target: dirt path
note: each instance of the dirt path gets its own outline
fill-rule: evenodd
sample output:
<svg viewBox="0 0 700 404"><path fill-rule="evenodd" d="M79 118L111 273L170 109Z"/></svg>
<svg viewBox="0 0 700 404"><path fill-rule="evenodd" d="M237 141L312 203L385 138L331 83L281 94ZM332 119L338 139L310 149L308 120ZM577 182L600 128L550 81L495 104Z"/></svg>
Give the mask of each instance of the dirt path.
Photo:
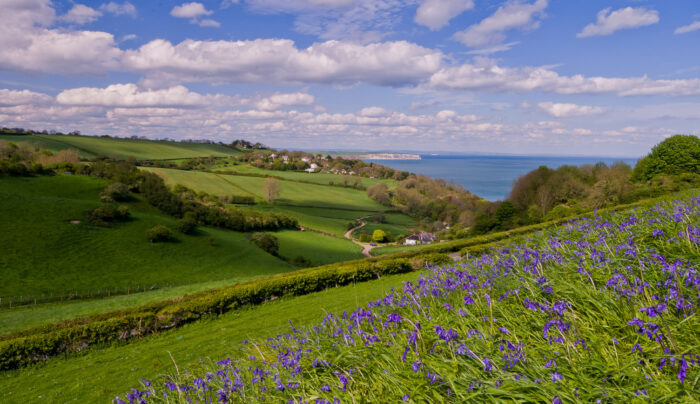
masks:
<svg viewBox="0 0 700 404"><path fill-rule="evenodd" d="M357 219L361 221L360 225L352 228L346 232L344 236L345 238L362 247L363 247L362 254L367 257L371 257L370 251L377 246L372 246L368 243L362 243L351 238L352 232L366 225L366 222L361 220L365 217Z"/></svg>

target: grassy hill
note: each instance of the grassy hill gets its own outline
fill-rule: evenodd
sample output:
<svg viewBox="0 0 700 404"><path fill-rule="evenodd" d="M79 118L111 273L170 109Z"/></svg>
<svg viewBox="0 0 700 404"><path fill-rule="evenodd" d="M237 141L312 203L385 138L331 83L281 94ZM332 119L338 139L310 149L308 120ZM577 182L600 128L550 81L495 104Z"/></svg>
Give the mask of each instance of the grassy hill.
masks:
<svg viewBox="0 0 700 404"><path fill-rule="evenodd" d="M368 211L379 211L385 208L368 197L364 191L340 187L335 187L304 183L288 180L280 180L280 187L281 193L275 203L286 205L353 210ZM254 196L259 201L265 200L264 189L265 178L220 174L205 172L158 168L143 168L161 175L169 185L180 184L192 189L216 195L229 195L233 194Z"/></svg>
<svg viewBox="0 0 700 404"><path fill-rule="evenodd" d="M297 326L310 324L329 312L337 313L351 310L358 306L377 299L389 292L392 287L399 287L403 281L416 279L417 274L411 273L383 278L373 282L331 289L321 292L293 298L284 298L257 306L228 313L210 321L198 322L124 345L103 349L93 349L86 355L55 359L43 365L14 371L0 373L0 389L3 403L54 402L67 402L79 398L86 402L108 402L136 383L140 377L154 378L173 369L173 358L177 365L183 368L197 365L201 358L217 358L229 355L232 349L244 340L253 339L260 335L276 335L289 330L289 319Z"/></svg>
<svg viewBox="0 0 700 404"><path fill-rule="evenodd" d="M56 151L67 149L74 149L79 151L81 157L88 158L103 156L119 159L125 159L129 157L133 157L138 160L168 160L210 156L223 157L240 154L237 150L214 144L207 144L116 138L108 138L71 135L20 135L0 135L0 139L19 143L23 142L33 144L39 143L41 148Z"/></svg>
<svg viewBox="0 0 700 404"><path fill-rule="evenodd" d="M226 279L231 283L295 269L287 263L264 252L248 242L242 233L203 227L194 235L177 234L175 242L150 244L144 232L158 223L175 228L176 219L162 214L146 203L137 200L129 204L133 220L105 227L97 227L87 221L84 212L100 205L98 194L105 185L104 180L80 176L55 176L30 178L0 178L0 215L3 219L3 230L0 235L3 252L0 256L0 266L3 280L0 284L0 292L4 306L10 297L26 301L36 297L58 297L72 293L104 293L107 289L122 292L126 289L160 287ZM80 224L69 223L78 220Z"/></svg>

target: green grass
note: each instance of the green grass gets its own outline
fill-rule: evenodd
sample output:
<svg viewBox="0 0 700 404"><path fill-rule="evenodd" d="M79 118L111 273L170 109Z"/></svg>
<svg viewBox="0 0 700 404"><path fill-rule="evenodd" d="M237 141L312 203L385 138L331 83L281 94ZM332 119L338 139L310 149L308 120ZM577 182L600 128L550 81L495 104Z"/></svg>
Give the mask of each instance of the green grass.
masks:
<svg viewBox="0 0 700 404"><path fill-rule="evenodd" d="M246 164L219 166L213 170L219 171L234 171L239 173L274 176L293 181L303 181L326 185L331 183L336 184L344 184L345 180L350 185L354 184L358 178L363 186L369 187L381 182L385 183L391 188L396 187L396 181L392 179L380 179L355 176L342 175L327 173L313 173L290 171L267 170L255 167Z"/></svg>
<svg viewBox="0 0 700 404"><path fill-rule="evenodd" d="M121 309L138 306L152 302L181 296L186 294L204 290L208 290L254 279L258 276L252 276L249 278L243 277L169 287L143 291L126 295L115 295L107 297L88 299L59 301L55 302L33 305L16 306L12 308L4 307L0 309L0 334L22 330L45 324Z"/></svg>
<svg viewBox="0 0 700 404"><path fill-rule="evenodd" d="M298 231L281 231L273 233L279 240L279 255L288 259L292 259L298 256L301 256L308 259L312 262L312 266L318 266L337 262L363 258L361 247L346 239L332 237L309 231L300 232Z"/></svg>
<svg viewBox="0 0 700 404"><path fill-rule="evenodd" d="M369 211L381 211L384 207L370 199L364 191L346 188L310 184L280 180L280 195L276 203L283 205L289 205L341 209ZM171 169L155 168L143 168L149 171L155 172L162 176L169 185L181 184L197 191L203 191L216 195L253 195L259 200L265 199L264 188L265 178L219 174Z"/></svg>
<svg viewBox="0 0 700 404"><path fill-rule="evenodd" d="M31 146L33 150L35 145L40 149L45 150L49 150L53 152L58 152L62 150L73 148L61 141L57 140L55 136L48 136L44 137L34 136L12 135L0 135L0 140L3 140L14 143L20 146L24 145ZM95 154L82 150L77 150L81 158L92 158L97 157Z"/></svg>
<svg viewBox="0 0 700 404"><path fill-rule="evenodd" d="M410 251L415 251L431 246L429 245L417 245L413 246L400 245L396 246L392 246L378 247L371 250L371 256L377 256L396 253Z"/></svg>
<svg viewBox="0 0 700 404"><path fill-rule="evenodd" d="M132 139L65 135L44 135L18 136L2 135L0 139L23 141L32 143L39 142L43 144L45 148L54 151L66 149L78 149L84 157L94 157L100 155L122 159L133 157L139 160L180 159L185 158L214 156L222 157L240 154L240 152L220 145Z"/></svg>
<svg viewBox="0 0 700 404"><path fill-rule="evenodd" d="M134 341L127 345L91 349L89 352L70 357L52 359L43 365L0 374L0 389L4 403L51 402L64 402L76 400L83 402L108 402L138 384L141 377L152 378L174 370L171 354L180 369L191 367L199 363L199 359L209 357L215 360L234 355L242 340L256 338L262 335L275 335L289 331L288 319L296 326L316 323L327 313L338 313L348 311L384 296L392 287L401 285L403 281L416 280L416 273L387 277L362 284L332 289L300 297L284 298L248 309L234 311L211 320L202 321Z"/></svg>
<svg viewBox="0 0 700 404"><path fill-rule="evenodd" d="M8 296L26 301L43 295L57 297L73 292L85 293L115 289L160 287L227 279L232 282L292 270L291 266L250 244L243 234L226 230L202 228L193 236L176 233L176 242L150 244L146 238L145 230L157 224L164 224L174 229L176 219L162 214L144 202L137 201L130 204L133 219L128 222L116 224L106 228L93 226L85 218L83 212L99 206L98 193L106 185L103 180L79 176L56 176L31 178L0 178L0 215L3 219L3 230L0 235L3 252L0 256L0 295L6 305ZM81 224L70 224L69 220L80 220ZM209 242L210 236L214 241L212 246Z"/></svg>
<svg viewBox="0 0 700 404"><path fill-rule="evenodd" d="M402 226L386 223L379 223L369 222L364 226L354 231L352 235L353 237L358 238L361 233L365 232L372 235L375 230L380 230L387 231L391 233L393 237L412 234L412 231Z"/></svg>
<svg viewBox="0 0 700 404"><path fill-rule="evenodd" d="M272 205L253 205L251 206L240 206L244 208L268 212L273 212L286 214L297 218L300 225L308 229L316 230L342 238L347 230L348 223L353 223L355 219L374 213L373 212L351 211L335 211L326 209L302 208L288 206ZM325 216L326 212L339 213L339 216L346 216L346 218L329 217Z"/></svg>

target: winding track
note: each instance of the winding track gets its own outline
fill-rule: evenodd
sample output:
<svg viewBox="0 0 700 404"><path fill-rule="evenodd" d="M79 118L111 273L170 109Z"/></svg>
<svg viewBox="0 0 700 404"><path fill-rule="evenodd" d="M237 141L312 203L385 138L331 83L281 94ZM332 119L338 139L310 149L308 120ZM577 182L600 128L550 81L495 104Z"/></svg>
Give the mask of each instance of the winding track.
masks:
<svg viewBox="0 0 700 404"><path fill-rule="evenodd" d="M367 257L371 257L370 251L377 246L372 246L368 243L362 243L356 240L352 239L351 235L353 231L354 231L366 225L366 222L362 221L367 217L364 217L357 219L361 221L360 225L352 228L347 231L344 236L345 238L362 247L363 247L362 254Z"/></svg>

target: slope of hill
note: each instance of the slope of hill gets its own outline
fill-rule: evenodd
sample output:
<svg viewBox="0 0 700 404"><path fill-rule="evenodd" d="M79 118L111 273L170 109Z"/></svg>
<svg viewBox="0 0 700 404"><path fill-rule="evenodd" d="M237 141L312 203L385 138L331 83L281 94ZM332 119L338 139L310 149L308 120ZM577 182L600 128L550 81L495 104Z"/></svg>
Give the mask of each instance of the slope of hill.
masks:
<svg viewBox="0 0 700 404"><path fill-rule="evenodd" d="M138 160L166 160L213 156L223 157L241 154L238 150L216 144L145 140L139 139L114 138L68 135L50 135L38 134L36 135L0 135L0 139L20 143L39 144L41 148L56 151L68 149L74 149L79 151L81 157L90 158L101 156L119 159L125 159L129 157L133 157Z"/></svg>
<svg viewBox="0 0 700 404"><path fill-rule="evenodd" d="M30 178L0 178L0 215L3 219L3 230L0 234L0 244L5 252L0 257L0 265L3 281L0 285L0 294L3 298L3 305L8 305L8 299L30 301L34 298L58 300L73 293L107 295L107 291L123 293L129 288L141 290L150 288L226 279L233 283L255 277L293 270L289 264L264 252L249 242L242 233L203 227L194 235L176 234L176 242L150 244L146 236L146 229L162 223L175 229L176 219L162 214L146 203L138 200L125 204L131 207L132 220L107 227L98 227L90 224L83 212L101 205L97 195L106 184L104 180L80 176L53 176Z"/></svg>

